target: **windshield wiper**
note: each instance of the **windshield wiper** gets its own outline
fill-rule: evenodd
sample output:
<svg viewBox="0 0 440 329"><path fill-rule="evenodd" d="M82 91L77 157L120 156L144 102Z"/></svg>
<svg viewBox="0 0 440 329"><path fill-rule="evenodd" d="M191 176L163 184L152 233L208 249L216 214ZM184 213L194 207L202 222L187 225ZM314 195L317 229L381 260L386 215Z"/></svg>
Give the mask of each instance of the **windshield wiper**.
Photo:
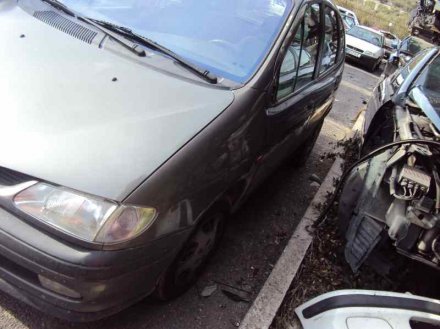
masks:
<svg viewBox="0 0 440 329"><path fill-rule="evenodd" d="M210 83L215 84L218 82L218 78L209 71L201 68L188 61L172 51L161 45L147 38L135 33L129 28L104 21L94 19L79 15L58 0L40 0L49 4L55 8L62 11L67 14L93 26L105 33L125 47L127 49L140 57L146 57L146 52L137 44L130 43L118 36L122 35L131 40L153 49L159 51L175 60L185 67L204 79Z"/></svg>
<svg viewBox="0 0 440 329"><path fill-rule="evenodd" d="M65 13L71 16L76 17L76 14L65 5L59 1L57 0L40 0L49 4L53 7L64 12Z"/></svg>
<svg viewBox="0 0 440 329"><path fill-rule="evenodd" d="M130 51L141 57L145 57L146 53L139 45L127 42L127 41L119 37L117 34L109 32L107 29L105 29L98 24L94 23L92 20L82 16L78 14L69 8L61 2L57 0L40 0L49 4L53 7L64 12L69 15L94 26L99 29L106 34L110 36Z"/></svg>
<svg viewBox="0 0 440 329"><path fill-rule="evenodd" d="M123 26L119 26L115 24L105 21L82 17L81 19L95 26L98 25L99 27L107 29L115 32L152 49L160 52L174 59L180 64L191 71L196 74L210 83L215 84L218 82L218 78L212 73L197 66L183 58L179 55L175 53L171 50L165 47L146 37L140 35L134 32L129 28Z"/></svg>
<svg viewBox="0 0 440 329"><path fill-rule="evenodd" d="M99 21L82 16L76 15L77 19L85 22L95 27L111 37L118 42L127 49L135 54L140 57L145 57L147 52L143 49L137 44L128 42L118 35L128 33L126 32L121 32L125 29L114 26L112 26L109 22L108 26L104 24L100 24ZM117 33L113 33L113 31L116 32Z"/></svg>

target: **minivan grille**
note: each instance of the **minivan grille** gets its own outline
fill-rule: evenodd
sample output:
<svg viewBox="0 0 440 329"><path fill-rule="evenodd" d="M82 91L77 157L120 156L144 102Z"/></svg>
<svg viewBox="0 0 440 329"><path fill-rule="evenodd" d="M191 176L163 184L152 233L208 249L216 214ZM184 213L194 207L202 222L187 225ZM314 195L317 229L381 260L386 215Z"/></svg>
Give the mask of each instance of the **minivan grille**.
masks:
<svg viewBox="0 0 440 329"><path fill-rule="evenodd" d="M24 174L8 169L1 167L0 168L0 185L3 186L11 186L22 183L26 181L32 180L32 178Z"/></svg>
<svg viewBox="0 0 440 329"><path fill-rule="evenodd" d="M33 15L34 17L59 30L87 43L91 44L93 40L96 36L97 32L93 31L62 16L55 12L51 11L36 11Z"/></svg>

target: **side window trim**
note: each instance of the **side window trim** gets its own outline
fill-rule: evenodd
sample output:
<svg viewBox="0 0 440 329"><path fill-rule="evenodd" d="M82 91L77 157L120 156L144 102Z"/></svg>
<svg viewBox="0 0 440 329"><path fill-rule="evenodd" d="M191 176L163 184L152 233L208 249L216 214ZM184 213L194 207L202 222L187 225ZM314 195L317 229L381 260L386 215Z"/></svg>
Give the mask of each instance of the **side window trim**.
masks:
<svg viewBox="0 0 440 329"><path fill-rule="evenodd" d="M346 48L345 33L346 33L344 24L341 16L339 14L338 17L338 21L339 27L338 31L339 35L339 39L338 43L339 47L337 61L340 62L342 57L342 61L346 60L345 59L345 46ZM344 41L343 43L342 45L342 41Z"/></svg>
<svg viewBox="0 0 440 329"><path fill-rule="evenodd" d="M324 28L325 22L325 10L324 12L325 5L325 1L317 1L317 2L320 6L320 26L319 33L320 35L319 40L319 44L317 58L317 64L315 65L313 77L312 81L316 80L319 76L320 69L321 65L323 50L325 38Z"/></svg>
<svg viewBox="0 0 440 329"><path fill-rule="evenodd" d="M298 79L299 69L301 65L302 53L304 52L300 51L299 53L298 60L298 65L296 68L296 72L295 79L293 87L293 92L290 94L295 94L296 90L297 83ZM300 25L297 27L301 29L301 41L300 48L301 50L304 44L304 38L305 28L304 19L302 19Z"/></svg>
<svg viewBox="0 0 440 329"><path fill-rule="evenodd" d="M343 57L343 53L344 53L341 49L342 45L341 44L341 25L343 29L342 31L345 33L341 19L339 15L336 21L337 25L337 33L338 37L337 40L337 44L336 59L334 65L326 70L322 72L320 72L322 61L322 56L324 48L325 34L324 25L325 27L325 10L327 7L337 13L337 9L331 3L327 1L323 1L321 7L321 18L323 21L321 28L321 42L319 58L319 70L317 71L317 75L315 79L322 77L324 77L329 74L333 71L339 66L341 57Z"/></svg>

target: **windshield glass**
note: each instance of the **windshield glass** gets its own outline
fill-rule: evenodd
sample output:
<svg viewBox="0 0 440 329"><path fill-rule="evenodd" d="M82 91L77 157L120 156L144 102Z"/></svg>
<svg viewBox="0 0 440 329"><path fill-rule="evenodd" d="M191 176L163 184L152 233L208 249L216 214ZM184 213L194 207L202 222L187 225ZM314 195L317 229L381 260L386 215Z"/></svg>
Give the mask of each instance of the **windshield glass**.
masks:
<svg viewBox="0 0 440 329"><path fill-rule="evenodd" d="M365 41L375 45L379 47L383 47L383 36L380 34L366 29L358 26L356 26L352 28L346 33L357 38Z"/></svg>
<svg viewBox="0 0 440 329"><path fill-rule="evenodd" d="M433 45L423 40L418 38L410 37L403 41L400 47L400 50L405 53L413 55L417 54L420 51L428 48L433 47Z"/></svg>
<svg viewBox="0 0 440 329"><path fill-rule="evenodd" d="M439 89L440 83L440 56L437 56L426 68L418 78L414 85L420 88L420 89L427 98L436 111L440 114L440 93Z"/></svg>
<svg viewBox="0 0 440 329"><path fill-rule="evenodd" d="M103 20L130 28L135 32L156 42L195 64L215 74L240 83L247 81L253 74L267 54L271 47L293 5L292 0L61 0L65 5L85 16L96 19Z"/></svg>
<svg viewBox="0 0 440 329"><path fill-rule="evenodd" d="M408 64L401 69L396 71L393 78L391 79L393 84L396 88L400 87L403 82L409 75L417 65L425 56L428 52L430 50L424 50L416 55L416 56L409 61Z"/></svg>

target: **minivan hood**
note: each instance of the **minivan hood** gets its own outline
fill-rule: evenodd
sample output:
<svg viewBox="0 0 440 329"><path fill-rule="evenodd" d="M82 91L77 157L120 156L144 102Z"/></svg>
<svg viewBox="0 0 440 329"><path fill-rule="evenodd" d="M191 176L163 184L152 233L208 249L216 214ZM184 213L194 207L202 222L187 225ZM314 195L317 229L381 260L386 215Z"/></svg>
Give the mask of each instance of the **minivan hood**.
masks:
<svg viewBox="0 0 440 329"><path fill-rule="evenodd" d="M363 50L364 51L369 51L373 53L377 53L380 52L381 48L361 39L355 37L348 34L346 34L346 44Z"/></svg>
<svg viewBox="0 0 440 329"><path fill-rule="evenodd" d="M2 123L0 130L0 166L28 174L37 178L110 199L121 201L163 163L230 105L233 100L233 92L175 77L130 59L130 55L122 56L76 39L36 19L16 5L9 5L0 4L0 103Z"/></svg>

